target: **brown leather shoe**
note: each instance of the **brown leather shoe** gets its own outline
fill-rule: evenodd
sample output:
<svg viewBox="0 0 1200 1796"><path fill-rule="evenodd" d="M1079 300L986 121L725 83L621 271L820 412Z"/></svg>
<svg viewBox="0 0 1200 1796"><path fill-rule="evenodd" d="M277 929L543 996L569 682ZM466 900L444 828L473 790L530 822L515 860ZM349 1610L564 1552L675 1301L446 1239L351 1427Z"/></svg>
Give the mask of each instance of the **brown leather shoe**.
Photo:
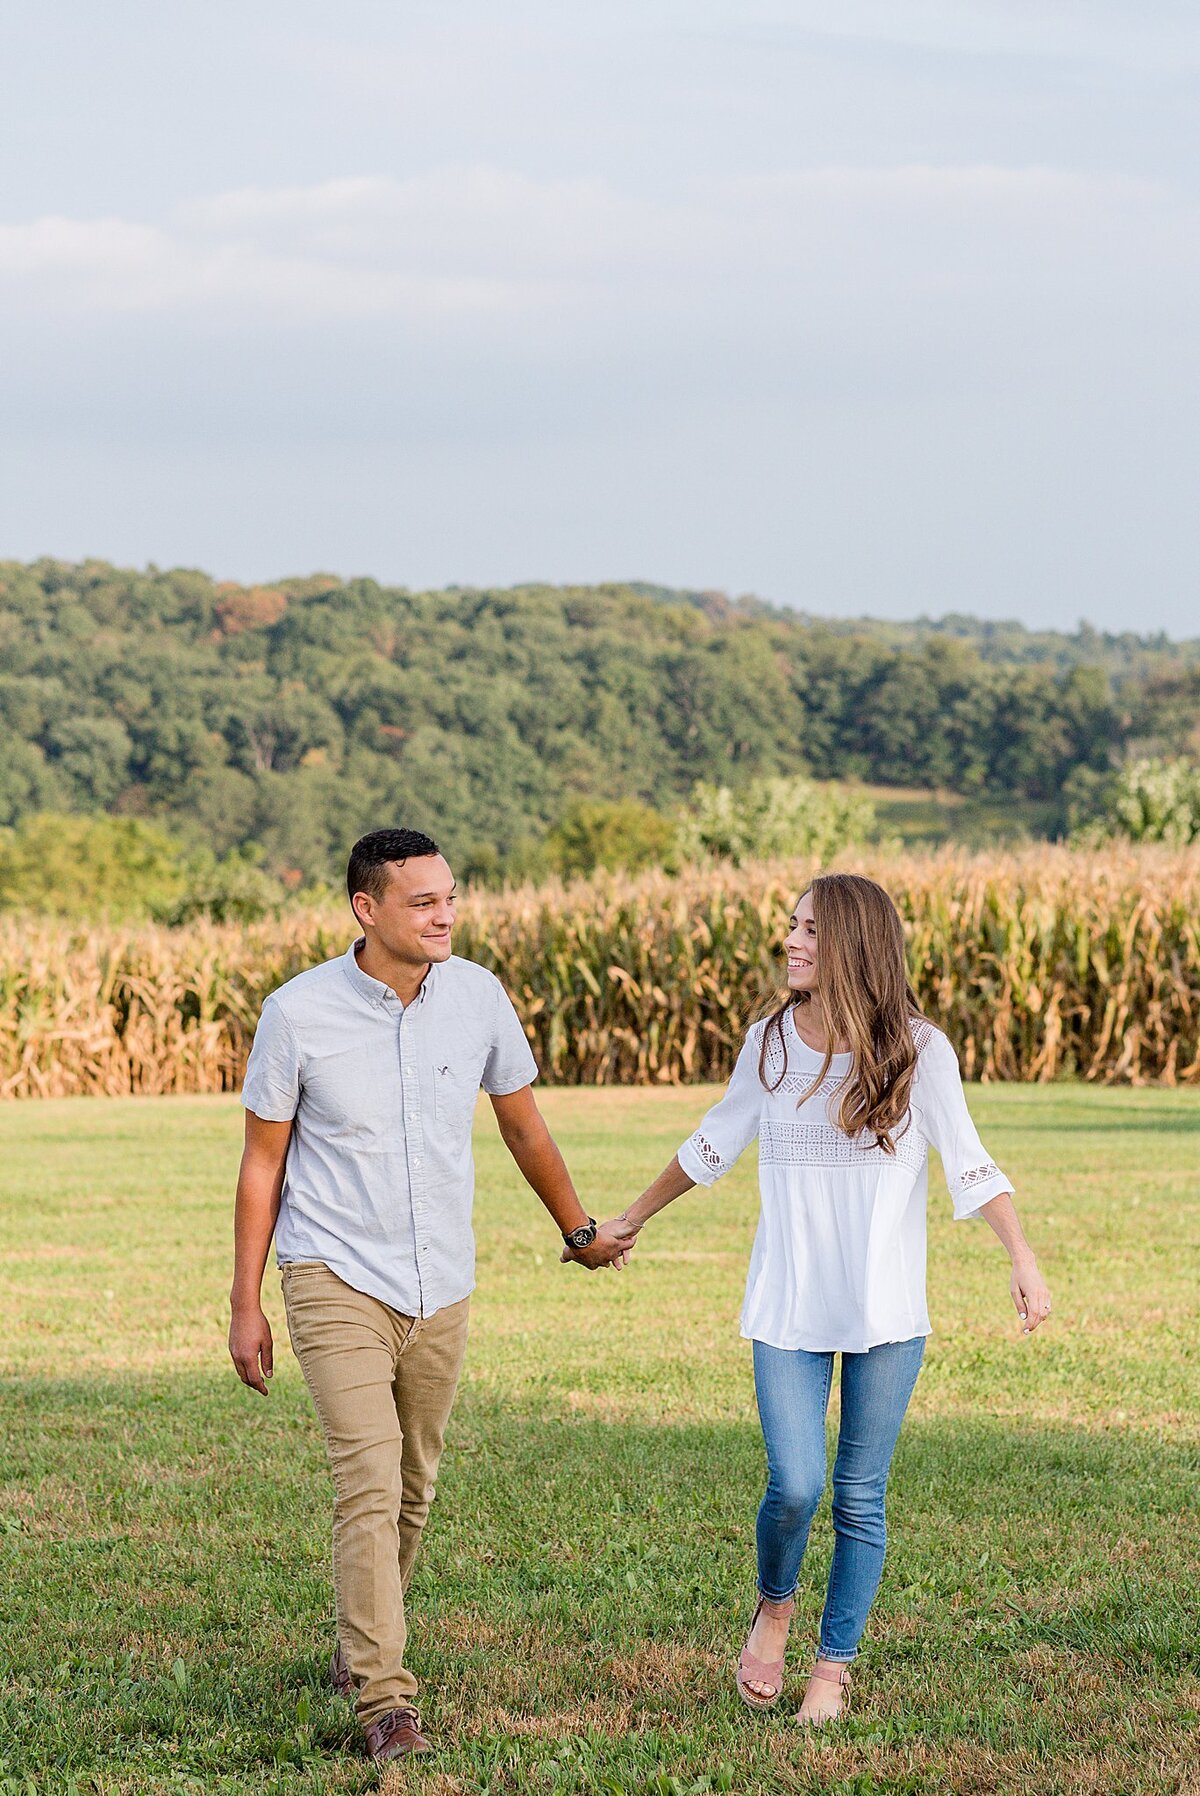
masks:
<svg viewBox="0 0 1200 1796"><path fill-rule="evenodd" d="M336 1694L345 1699L353 1699L355 1692L354 1686L344 1654L338 1640L331 1656L329 1667L330 1682Z"/></svg>
<svg viewBox="0 0 1200 1796"><path fill-rule="evenodd" d="M367 1752L377 1764L405 1756L431 1752L433 1747L420 1730L420 1721L417 1711L409 1706L385 1712L377 1721L364 1728Z"/></svg>

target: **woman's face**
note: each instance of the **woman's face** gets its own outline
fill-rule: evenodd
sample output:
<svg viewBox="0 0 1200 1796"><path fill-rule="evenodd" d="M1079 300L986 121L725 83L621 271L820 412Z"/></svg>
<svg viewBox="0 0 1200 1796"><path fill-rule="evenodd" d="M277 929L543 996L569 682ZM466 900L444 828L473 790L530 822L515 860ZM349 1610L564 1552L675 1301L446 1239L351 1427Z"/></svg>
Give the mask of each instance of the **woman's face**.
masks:
<svg viewBox="0 0 1200 1796"><path fill-rule="evenodd" d="M811 892L807 892L800 899L790 920L790 929L784 943L787 956L787 985L794 991L812 993L818 988L818 951Z"/></svg>

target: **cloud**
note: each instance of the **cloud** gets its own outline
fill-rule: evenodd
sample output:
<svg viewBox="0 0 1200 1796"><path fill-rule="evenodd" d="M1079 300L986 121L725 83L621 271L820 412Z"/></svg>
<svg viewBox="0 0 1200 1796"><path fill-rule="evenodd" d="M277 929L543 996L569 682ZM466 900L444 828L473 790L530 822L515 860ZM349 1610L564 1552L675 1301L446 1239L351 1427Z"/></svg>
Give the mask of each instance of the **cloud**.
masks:
<svg viewBox="0 0 1200 1796"><path fill-rule="evenodd" d="M553 285L506 277L483 268L470 272L437 267L411 268L415 256L389 256L376 233L369 256L342 231L340 243L305 230L289 233L299 241L259 241L243 228L190 230L185 222L164 229L118 218L80 220L52 216L0 227L0 301L74 315L116 313L200 313L255 322L268 320L311 322L393 317L429 321L448 317L503 313L550 304L557 296ZM368 219L368 228L379 226L377 213Z"/></svg>
<svg viewBox="0 0 1200 1796"><path fill-rule="evenodd" d="M405 180L370 177L329 181L305 187L249 188L213 196L189 208L182 225L214 239L288 245L312 256L349 266L402 269L417 276L433 269L441 277L487 278L519 283L529 279L595 279L605 276L613 250L652 246L669 220L664 208L617 192L601 180L536 180L516 172L487 165L445 166Z"/></svg>
<svg viewBox="0 0 1200 1796"><path fill-rule="evenodd" d="M723 181L669 200L633 197L600 180L538 180L506 169L479 165L443 168L406 179L367 176L302 186L248 187L198 199L159 224L118 217L87 219L52 216L0 226L0 305L46 314L195 314L248 324L388 319L418 328L584 324L590 318L692 321L728 317L732 302L784 317L794 304L830 305L849 289L932 298L972 290L990 304L1013 289L1048 302L1062 289L1101 304L1106 291L1138 289L1151 304L1169 273L1167 297L1196 276L1195 203L1154 182L1044 168L965 167L819 168Z"/></svg>

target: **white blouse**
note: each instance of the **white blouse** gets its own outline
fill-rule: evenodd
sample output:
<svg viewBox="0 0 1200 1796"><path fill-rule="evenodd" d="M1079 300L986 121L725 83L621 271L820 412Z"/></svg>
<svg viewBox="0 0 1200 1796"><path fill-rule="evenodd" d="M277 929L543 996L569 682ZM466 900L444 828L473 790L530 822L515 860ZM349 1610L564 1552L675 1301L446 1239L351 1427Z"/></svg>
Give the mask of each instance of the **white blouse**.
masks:
<svg viewBox="0 0 1200 1796"><path fill-rule="evenodd" d="M958 1221L972 1216L993 1197L1012 1190L1011 1182L986 1154L968 1111L956 1056L946 1036L921 1018L912 1020L918 1055L907 1127L894 1134L894 1156L862 1138L850 1138L836 1126L836 1096L851 1067L850 1054L835 1055L824 1082L816 1083L824 1056L802 1042L789 1009L783 1021L783 1040L773 1029L765 1072L776 1090L766 1091L757 1073L765 1021L751 1026L725 1093L677 1153L683 1172L698 1185L709 1186L725 1174L757 1134L761 1204L741 1319L741 1335L784 1349L854 1352L931 1333L925 1293L928 1147L931 1143L940 1153Z"/></svg>

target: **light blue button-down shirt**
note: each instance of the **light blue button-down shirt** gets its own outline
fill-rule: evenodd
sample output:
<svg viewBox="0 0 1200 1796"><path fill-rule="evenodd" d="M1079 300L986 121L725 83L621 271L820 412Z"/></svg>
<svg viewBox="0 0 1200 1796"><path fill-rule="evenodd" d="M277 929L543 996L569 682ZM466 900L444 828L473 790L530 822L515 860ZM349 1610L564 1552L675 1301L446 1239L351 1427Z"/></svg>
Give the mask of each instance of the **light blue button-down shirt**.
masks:
<svg viewBox="0 0 1200 1796"><path fill-rule="evenodd" d="M478 1091L504 1096L533 1082L538 1069L518 1018L500 981L487 969L457 956L431 966L417 997L405 1007L390 987L362 972L354 945L344 955L300 974L266 998L251 1051L242 1096L245 1107L267 1121L293 1121L275 1241L278 1262L321 1261L347 1283L408 1316L428 1316L466 1296L474 1287L472 1123Z"/></svg>

